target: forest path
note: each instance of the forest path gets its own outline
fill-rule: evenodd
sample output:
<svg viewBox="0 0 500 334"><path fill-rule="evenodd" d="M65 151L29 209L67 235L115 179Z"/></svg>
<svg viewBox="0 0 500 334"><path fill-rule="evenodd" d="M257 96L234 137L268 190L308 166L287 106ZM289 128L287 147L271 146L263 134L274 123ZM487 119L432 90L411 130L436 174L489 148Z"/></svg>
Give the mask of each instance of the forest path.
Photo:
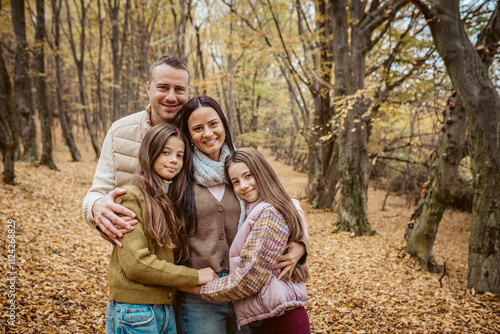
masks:
<svg viewBox="0 0 500 334"><path fill-rule="evenodd" d="M435 255L439 265L446 261L447 271L440 284L440 275L427 273L420 270L413 260L404 255L403 240L406 225L413 210L404 199L394 196L388 198L385 212L381 210L386 191L369 189L368 217L378 235L371 237L352 238L349 233L332 234L337 218L333 212L312 209L304 198L307 176L279 162L263 150L268 160L273 166L290 195L300 200L309 226L311 248L308 260L311 277L308 282L308 312L313 333L437 333L451 332L472 333L500 333L500 302L492 295L473 295L466 287L469 227L470 215L458 212L447 212L440 227L435 247ZM10 261L4 261L0 269L0 277L6 277L12 290L1 290L0 333L103 333L107 303L107 269L110 247L81 218L81 202L92 182L96 164L89 149L83 149L84 162L69 163L69 154L64 147L56 146L54 156L59 172L17 161L16 169L17 186L0 185L1 256L7 260L9 255L15 255L15 268L9 268ZM13 221L16 226L14 241L15 249L14 254L8 252L8 223ZM15 319L15 327L6 326L12 315ZM13 302L14 310L6 309Z"/></svg>

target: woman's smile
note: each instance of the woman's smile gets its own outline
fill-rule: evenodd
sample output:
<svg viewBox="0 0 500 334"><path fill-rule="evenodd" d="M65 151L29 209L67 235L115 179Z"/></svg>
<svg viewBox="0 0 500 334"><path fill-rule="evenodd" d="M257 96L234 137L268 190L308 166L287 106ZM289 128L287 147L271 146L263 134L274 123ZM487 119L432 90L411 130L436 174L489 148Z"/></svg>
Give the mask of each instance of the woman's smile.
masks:
<svg viewBox="0 0 500 334"><path fill-rule="evenodd" d="M194 145L211 159L215 161L218 161L220 155L220 151L225 141L225 130L220 118L216 111L210 107L201 107L197 109L189 116L188 123L189 132Z"/></svg>

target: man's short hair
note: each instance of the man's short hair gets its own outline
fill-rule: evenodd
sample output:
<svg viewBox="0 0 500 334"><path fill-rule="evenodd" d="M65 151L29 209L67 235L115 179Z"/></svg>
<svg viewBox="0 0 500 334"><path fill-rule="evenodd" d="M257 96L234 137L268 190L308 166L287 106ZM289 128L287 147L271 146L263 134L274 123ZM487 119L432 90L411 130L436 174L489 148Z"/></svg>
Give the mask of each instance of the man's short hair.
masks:
<svg viewBox="0 0 500 334"><path fill-rule="evenodd" d="M166 55L161 57L153 63L150 69L149 76L149 82L152 82L153 72L156 67L160 65L165 64L172 67L172 68L184 70L188 73L188 85L189 83L190 77L190 73L186 64L177 57L172 55Z"/></svg>

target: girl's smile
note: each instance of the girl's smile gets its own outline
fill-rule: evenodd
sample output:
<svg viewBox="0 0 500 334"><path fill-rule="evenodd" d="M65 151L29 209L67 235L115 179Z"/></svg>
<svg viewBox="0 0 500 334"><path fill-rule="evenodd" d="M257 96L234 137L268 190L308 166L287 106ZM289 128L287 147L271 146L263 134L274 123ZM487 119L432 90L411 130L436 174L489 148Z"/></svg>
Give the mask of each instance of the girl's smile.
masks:
<svg viewBox="0 0 500 334"><path fill-rule="evenodd" d="M166 180L170 180L176 176L181 170L183 166L183 159L185 147L183 140L179 138L174 136L170 136L166 142L162 153L158 156L154 162L153 166L154 172L161 177Z"/></svg>
<svg viewBox="0 0 500 334"><path fill-rule="evenodd" d="M228 173L230 180L233 185L234 190L237 195L243 200L249 203L255 202L260 196L259 188L255 178L251 173L247 165L243 162L239 162L230 165L228 169Z"/></svg>

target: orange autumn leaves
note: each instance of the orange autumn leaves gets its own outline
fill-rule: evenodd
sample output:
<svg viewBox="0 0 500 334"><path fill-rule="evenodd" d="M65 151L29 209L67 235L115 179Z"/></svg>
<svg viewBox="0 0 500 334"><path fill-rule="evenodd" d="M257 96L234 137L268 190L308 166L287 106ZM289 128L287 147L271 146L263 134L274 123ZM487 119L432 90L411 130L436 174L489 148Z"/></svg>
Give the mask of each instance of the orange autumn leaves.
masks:
<svg viewBox="0 0 500 334"><path fill-rule="evenodd" d="M385 211L381 211L385 191L369 189L368 217L378 236L354 238L348 233L332 234L336 218L335 213L311 209L304 198L307 176L293 171L291 167L278 163L264 151L290 194L301 201L309 226L311 249L309 256L311 278L308 282L308 312L313 333L495 333L500 332L500 301L491 294L477 295L466 289L469 223L471 217L461 212L447 212L440 227L434 250L438 264L447 263L447 272L439 284L440 275L423 272L404 252L403 235L413 209L402 198L391 196L387 199ZM103 333L107 303L107 266L110 248L81 218L81 201L91 184L96 161L70 163L66 154L59 152L55 158L60 171L56 172L20 162L16 162L16 178L19 184L15 186L0 185L1 254L3 259L7 259L7 220L16 220L17 303L15 327L7 327L7 291L1 290L2 304L0 314L1 332L33 333ZM7 261L2 261L0 276L6 277Z"/></svg>

